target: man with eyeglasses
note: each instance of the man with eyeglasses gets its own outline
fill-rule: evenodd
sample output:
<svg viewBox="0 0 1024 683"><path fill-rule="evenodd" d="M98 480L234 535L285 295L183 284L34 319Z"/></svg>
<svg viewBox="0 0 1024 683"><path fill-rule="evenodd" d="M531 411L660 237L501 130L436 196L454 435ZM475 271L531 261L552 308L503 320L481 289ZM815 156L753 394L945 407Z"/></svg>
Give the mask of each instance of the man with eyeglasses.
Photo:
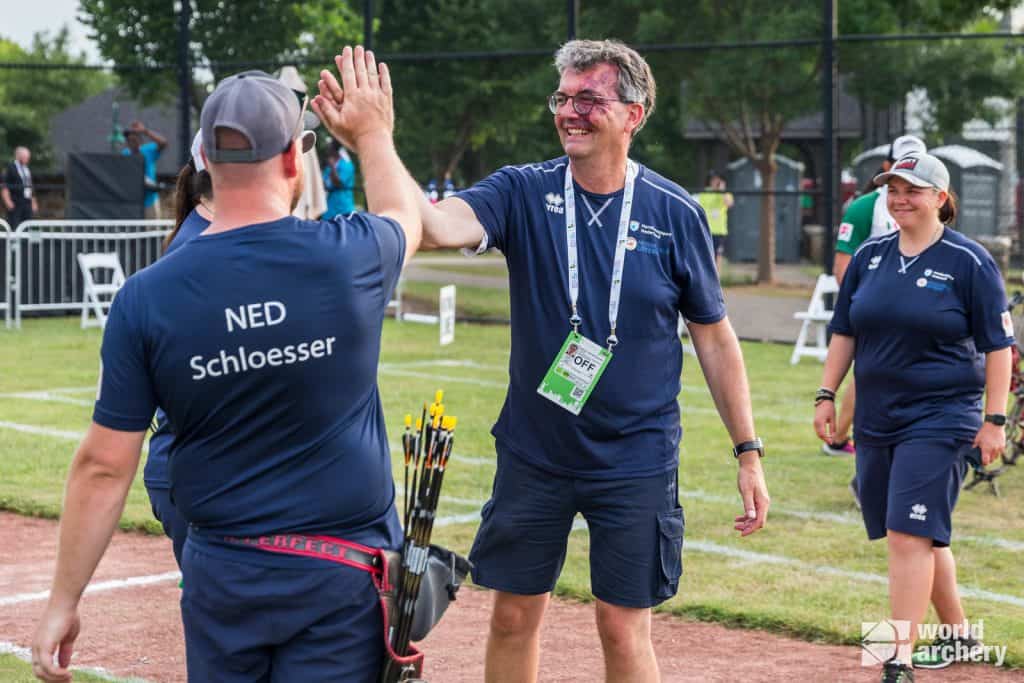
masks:
<svg viewBox="0 0 1024 683"><path fill-rule="evenodd" d="M331 133L361 154L369 211L325 221L301 220L290 215L302 186L302 156L316 138L302 127L305 108L286 86L263 72L246 72L223 80L204 105L201 120L204 159L211 175L218 208L209 228L186 245L128 279L114 301L104 333L100 385L92 422L69 471L54 586L33 643L33 670L44 681L69 681L71 652L79 627L77 603L117 524L136 469L143 437L158 403L176 434L170 457L171 497L190 527L182 558L184 585L181 603L189 680L198 682L305 681L377 682L384 651L381 605L364 555L350 555L351 545L396 549L401 540L386 433L376 378L383 316L403 263L419 247L421 227L416 193L404 191L398 179L415 184L394 151L390 78L369 54L347 48L338 61L346 87L344 111L317 109Z"/></svg>
<svg viewBox="0 0 1024 683"><path fill-rule="evenodd" d="M512 317L509 390L494 430L498 460L491 499L486 503L471 555L474 582L496 590L487 649L486 680L492 682L537 680L540 622L562 566L575 514L581 513L589 526L591 580L608 681L656 681L660 677L651 642L651 609L677 592L684 522L677 485L680 414L678 402L682 356L676 318L683 313L717 408L735 445L743 510L733 523L744 537L764 526L768 503L742 355L723 303L707 221L698 203L678 185L628 158L630 144L655 107L655 82L647 64L635 51L616 41L571 41L554 57L561 81L548 103L565 156L540 163L507 167L432 208L423 201L424 247L499 248L508 260Z"/></svg>

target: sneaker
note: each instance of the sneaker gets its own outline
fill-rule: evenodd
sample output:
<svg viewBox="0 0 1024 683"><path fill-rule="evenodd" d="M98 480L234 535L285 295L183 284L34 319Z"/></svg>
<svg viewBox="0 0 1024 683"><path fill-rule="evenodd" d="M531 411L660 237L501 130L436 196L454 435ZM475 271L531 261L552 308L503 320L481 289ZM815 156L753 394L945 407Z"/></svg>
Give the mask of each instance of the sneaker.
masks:
<svg viewBox="0 0 1024 683"><path fill-rule="evenodd" d="M849 481L849 489L854 499L855 504L858 510L862 510L862 507L859 495L859 488L858 490L856 475Z"/></svg>
<svg viewBox="0 0 1024 683"><path fill-rule="evenodd" d="M907 665L902 663L898 660L893 659L885 662L881 681L884 683L914 683L914 675L913 668Z"/></svg>
<svg viewBox="0 0 1024 683"><path fill-rule="evenodd" d="M956 661L958 653L968 654L983 646L981 642L973 638L967 637L963 638L944 639L938 638L929 645L918 647L912 656L912 662L915 667L925 669L940 669L948 667Z"/></svg>
<svg viewBox="0 0 1024 683"><path fill-rule="evenodd" d="M841 442L829 443L822 443L822 452L827 455L834 456L848 456L855 455L855 447L849 439L847 439Z"/></svg>

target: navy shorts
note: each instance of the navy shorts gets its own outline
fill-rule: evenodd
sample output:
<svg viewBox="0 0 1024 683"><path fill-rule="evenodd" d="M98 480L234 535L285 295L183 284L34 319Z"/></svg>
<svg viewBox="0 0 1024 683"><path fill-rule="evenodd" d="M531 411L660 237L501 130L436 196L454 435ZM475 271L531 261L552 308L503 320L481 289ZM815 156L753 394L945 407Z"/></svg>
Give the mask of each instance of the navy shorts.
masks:
<svg viewBox="0 0 1024 683"><path fill-rule="evenodd" d="M345 682L377 683L384 656L381 606L369 572L325 561L322 568L266 566L231 560L209 552L191 537L184 547L183 562L184 587L180 601L185 633L188 680L227 683Z"/></svg>
<svg viewBox="0 0 1024 683"><path fill-rule="evenodd" d="M896 445L881 447L857 441L856 474L864 521L869 539L873 540L885 537L888 529L916 536L931 538L935 547L944 547L950 544L952 524L951 518L968 465L965 457L972 447L971 442L951 437L947 438L910 439Z"/></svg>
<svg viewBox="0 0 1024 683"><path fill-rule="evenodd" d="M491 498L483 507L482 518L470 555L475 584L514 594L537 595L553 590L565 559L567 541L577 512L583 516L589 526L591 582L593 595L608 604L646 609L674 596L681 576L684 515L678 500L677 470L653 477L604 481L562 477L532 466L500 447Z"/></svg>
<svg viewBox="0 0 1024 683"><path fill-rule="evenodd" d="M180 569L182 562L182 552L187 535L188 525L171 501L169 488L151 486L147 483L146 488L151 503L151 507L154 517L161 522L166 535L171 539L176 561Z"/></svg>
<svg viewBox="0 0 1024 683"><path fill-rule="evenodd" d="M727 235L712 235L714 253L719 256L723 255L725 250L725 244Z"/></svg>

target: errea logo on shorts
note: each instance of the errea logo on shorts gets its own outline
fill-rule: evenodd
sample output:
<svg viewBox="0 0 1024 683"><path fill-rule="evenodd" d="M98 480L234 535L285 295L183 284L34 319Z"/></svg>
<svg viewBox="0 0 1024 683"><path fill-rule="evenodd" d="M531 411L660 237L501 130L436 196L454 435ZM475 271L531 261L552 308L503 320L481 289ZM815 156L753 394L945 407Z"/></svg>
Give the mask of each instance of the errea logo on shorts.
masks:
<svg viewBox="0 0 1024 683"><path fill-rule="evenodd" d="M927 507L922 504L914 504L911 508L909 518L918 521L926 521L927 513Z"/></svg>
<svg viewBox="0 0 1024 683"><path fill-rule="evenodd" d="M559 214L564 214L564 200L561 195L557 193L550 192L545 195L546 209L549 212Z"/></svg>

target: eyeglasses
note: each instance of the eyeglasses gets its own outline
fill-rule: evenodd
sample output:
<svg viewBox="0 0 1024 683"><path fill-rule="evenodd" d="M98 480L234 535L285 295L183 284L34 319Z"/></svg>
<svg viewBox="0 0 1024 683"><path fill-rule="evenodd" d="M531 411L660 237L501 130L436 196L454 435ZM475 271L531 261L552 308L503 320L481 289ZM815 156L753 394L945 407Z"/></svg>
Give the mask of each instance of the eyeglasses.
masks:
<svg viewBox="0 0 1024 683"><path fill-rule="evenodd" d="M549 96L548 101L549 110L554 114L568 101L572 100L572 108L578 115L583 116L590 114L594 107L601 103L616 102L624 102L624 100L613 98L608 98L595 95L585 92L574 95L568 95L559 91L557 91Z"/></svg>

